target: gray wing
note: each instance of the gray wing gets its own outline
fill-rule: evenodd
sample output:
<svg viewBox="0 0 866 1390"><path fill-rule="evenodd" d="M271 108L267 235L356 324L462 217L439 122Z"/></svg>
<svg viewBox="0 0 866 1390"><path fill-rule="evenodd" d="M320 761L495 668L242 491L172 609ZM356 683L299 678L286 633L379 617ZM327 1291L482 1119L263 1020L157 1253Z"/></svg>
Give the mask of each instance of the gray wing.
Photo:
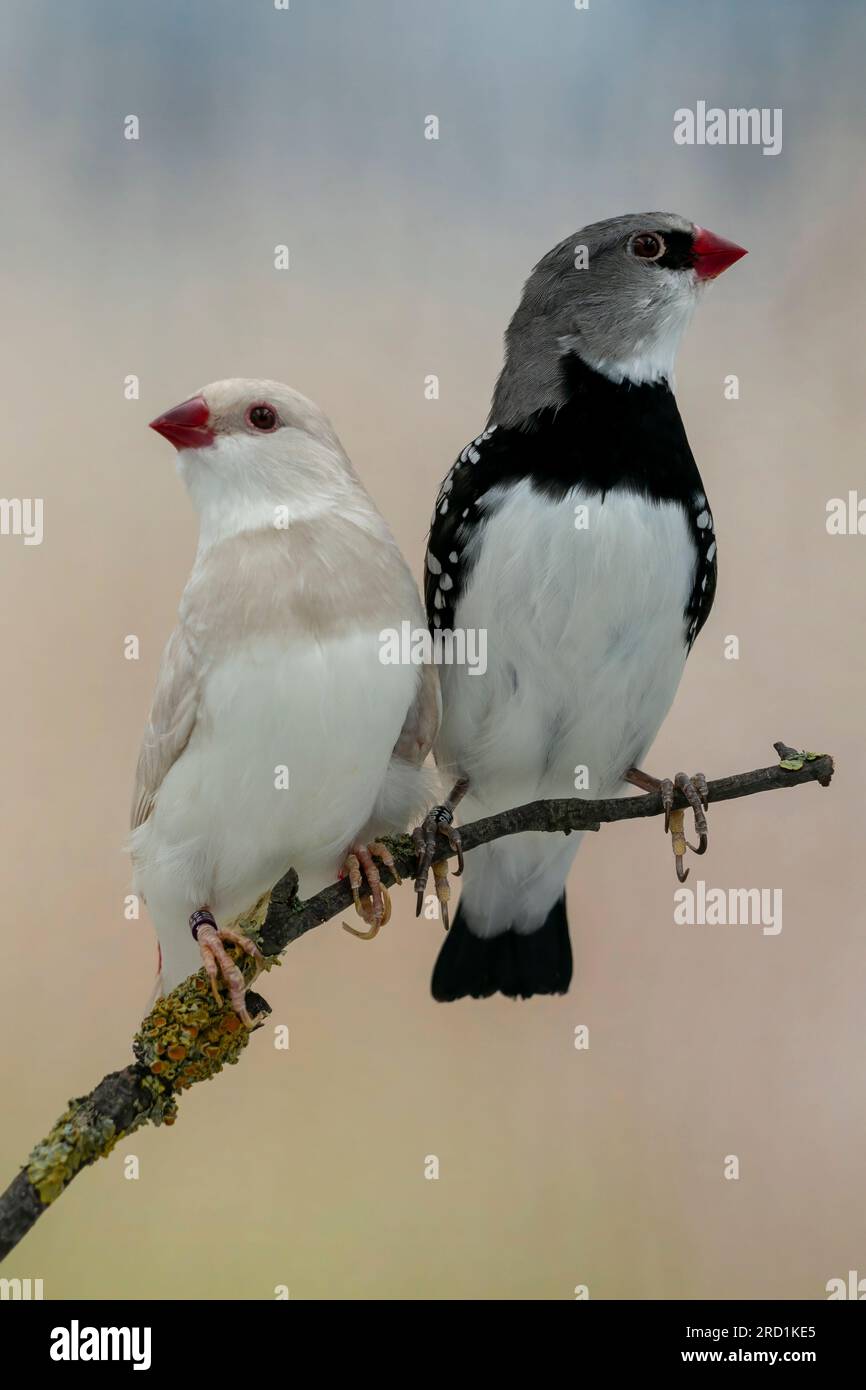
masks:
<svg viewBox="0 0 866 1390"><path fill-rule="evenodd" d="M186 631L180 625L173 633L164 651L150 713L137 764L131 814L131 830L135 829L144 823L152 813L160 786L168 772L186 748L196 723L200 701L200 679L197 660Z"/></svg>

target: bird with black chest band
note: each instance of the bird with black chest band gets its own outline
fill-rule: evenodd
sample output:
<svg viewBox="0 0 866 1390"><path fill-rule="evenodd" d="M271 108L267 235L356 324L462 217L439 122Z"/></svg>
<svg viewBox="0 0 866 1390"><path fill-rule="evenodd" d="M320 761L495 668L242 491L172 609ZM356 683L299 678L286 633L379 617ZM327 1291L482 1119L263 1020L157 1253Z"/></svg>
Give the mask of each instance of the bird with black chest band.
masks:
<svg viewBox="0 0 866 1390"><path fill-rule="evenodd" d="M712 513L672 392L673 368L680 340L706 285L746 253L742 248L675 214L656 212L622 216L587 226L555 247L534 267L506 334L506 353L486 427L461 453L436 498L424 576L431 629L486 629L489 668L482 679L457 666L442 668L443 721L434 751L440 768L456 780L453 793L414 833L420 859L416 887L420 904L432 863L440 901L449 897L439 837L461 850L453 815L459 802L468 821L540 798L623 795L627 783L661 791L680 880L685 878L683 811L672 809L676 787L694 812L700 854L707 845L707 787L703 774L657 779L639 769L676 693L689 652L710 612L716 585L717 552ZM476 848L467 860L459 908L434 968L432 992L439 1001L502 994L518 997L565 992L572 977L572 955L565 905L565 881L581 837L521 833Z"/></svg>
<svg viewBox="0 0 866 1390"><path fill-rule="evenodd" d="M381 834L403 830L433 801L431 774L422 767L439 722L438 682L435 667L382 662L381 632L424 624L421 597L392 534L360 481L328 420L312 401L279 382L234 379L215 383L152 422L152 428L176 446L178 469L199 515L200 533L194 564L161 665L136 772L130 843L136 890L147 903L159 937L162 989L167 992L203 964L217 996L220 978L236 1013L249 1025L243 976L226 948L232 944L255 956L257 948L231 921L269 891L291 864L306 898L345 873L369 939L387 919L391 907L375 860L395 866Z"/></svg>

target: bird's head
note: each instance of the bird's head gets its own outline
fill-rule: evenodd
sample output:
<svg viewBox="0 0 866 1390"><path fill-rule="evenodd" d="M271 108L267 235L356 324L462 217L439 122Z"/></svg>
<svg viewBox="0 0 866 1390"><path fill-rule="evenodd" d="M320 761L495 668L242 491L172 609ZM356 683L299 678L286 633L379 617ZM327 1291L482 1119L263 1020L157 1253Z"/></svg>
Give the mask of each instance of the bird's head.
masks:
<svg viewBox="0 0 866 1390"><path fill-rule="evenodd" d="M213 529L218 517L221 534L272 524L275 507L285 507L291 519L307 518L325 509L354 475L330 422L313 402L288 386L271 380L231 379L213 383L152 421L149 426L172 443L178 451L178 469L203 520Z"/></svg>
<svg viewBox="0 0 866 1390"><path fill-rule="evenodd" d="M496 390L492 419L500 424L518 424L540 407L562 403L562 358L575 352L587 365L615 381L646 382L670 380L679 343L705 285L746 253L745 249L673 213L651 212L626 215L589 225L558 244L539 261L525 285L522 298L506 334L506 362Z"/></svg>

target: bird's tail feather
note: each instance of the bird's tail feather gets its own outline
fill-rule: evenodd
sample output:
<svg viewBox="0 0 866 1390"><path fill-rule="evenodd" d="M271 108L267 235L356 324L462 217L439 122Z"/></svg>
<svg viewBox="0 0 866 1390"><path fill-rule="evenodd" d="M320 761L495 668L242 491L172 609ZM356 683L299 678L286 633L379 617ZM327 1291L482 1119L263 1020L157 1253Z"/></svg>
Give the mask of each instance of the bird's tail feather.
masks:
<svg viewBox="0 0 866 1390"><path fill-rule="evenodd" d="M529 934L522 934L512 929L495 936L479 937L469 929L462 901L437 959L433 973L432 991L435 1000L445 1002L464 997L483 998L498 993L514 998L528 998L534 995L564 993L568 990L572 975L572 956L564 892L550 910L542 926Z"/></svg>

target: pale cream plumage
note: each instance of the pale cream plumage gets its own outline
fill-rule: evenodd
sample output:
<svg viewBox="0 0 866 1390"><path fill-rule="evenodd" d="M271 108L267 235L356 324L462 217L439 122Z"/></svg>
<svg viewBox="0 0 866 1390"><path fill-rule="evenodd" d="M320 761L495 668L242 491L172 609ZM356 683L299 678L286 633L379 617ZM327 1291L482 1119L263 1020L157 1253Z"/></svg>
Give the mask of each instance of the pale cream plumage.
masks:
<svg viewBox="0 0 866 1390"><path fill-rule="evenodd" d="M199 549L179 610L179 622L165 650L136 772L131 843L137 889L147 901L160 938L164 984L169 988L201 963L186 918L205 902L220 923L250 906L292 864L298 871L304 896L334 879L349 843L406 826L432 799L431 775L422 767L439 723L438 682L434 668L387 666L380 659L380 633L406 620L423 629L424 618L416 586L392 535L356 475L328 421L309 400L275 382L229 381L203 389L215 438L201 447L180 449L177 464L202 519ZM251 401L270 401L283 423L274 433L256 435L245 418ZM288 767L289 790L274 788L274 770Z"/></svg>

